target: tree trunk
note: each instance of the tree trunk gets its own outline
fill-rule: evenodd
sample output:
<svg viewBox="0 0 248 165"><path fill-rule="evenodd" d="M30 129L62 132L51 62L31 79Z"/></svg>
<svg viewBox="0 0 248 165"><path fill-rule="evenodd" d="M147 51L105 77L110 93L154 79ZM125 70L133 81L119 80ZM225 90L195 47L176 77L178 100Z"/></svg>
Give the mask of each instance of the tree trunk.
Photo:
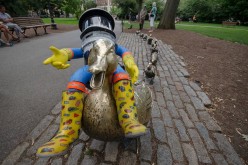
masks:
<svg viewBox="0 0 248 165"><path fill-rule="evenodd" d="M167 0L166 4L165 5L163 13L158 26L159 29L175 29L175 19L176 13L180 0Z"/></svg>
<svg viewBox="0 0 248 165"><path fill-rule="evenodd" d="M142 8L142 6L143 0L136 0L136 1L138 4L138 18L136 19L140 20L140 12Z"/></svg>

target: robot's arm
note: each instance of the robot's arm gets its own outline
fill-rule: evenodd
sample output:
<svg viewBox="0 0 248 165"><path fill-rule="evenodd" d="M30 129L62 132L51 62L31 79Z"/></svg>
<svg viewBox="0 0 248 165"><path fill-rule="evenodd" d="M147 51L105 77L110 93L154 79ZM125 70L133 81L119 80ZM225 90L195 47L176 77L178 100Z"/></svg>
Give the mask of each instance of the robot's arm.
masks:
<svg viewBox="0 0 248 165"><path fill-rule="evenodd" d="M82 57L84 57L84 53L82 49L80 48L67 48L65 49L69 49L72 53L70 57L70 59L84 58Z"/></svg>
<svg viewBox="0 0 248 165"><path fill-rule="evenodd" d="M120 56L122 59L122 57L124 54L129 52L130 54L132 53L128 51L128 49L120 45L117 45L116 43L115 50L116 55Z"/></svg>
<svg viewBox="0 0 248 165"><path fill-rule="evenodd" d="M134 83L138 80L139 71L137 66L135 62L131 52L126 48L122 46L118 45L116 45L115 51L117 55L121 57L125 66L125 68L129 74L131 78L133 84Z"/></svg>
<svg viewBox="0 0 248 165"><path fill-rule="evenodd" d="M65 69L69 67L71 65L66 62L72 59L81 58L83 57L83 53L82 49L78 48L67 48L59 49L53 46L50 46L50 50L54 53L52 55L43 62L43 64L50 64L56 68L59 69Z"/></svg>

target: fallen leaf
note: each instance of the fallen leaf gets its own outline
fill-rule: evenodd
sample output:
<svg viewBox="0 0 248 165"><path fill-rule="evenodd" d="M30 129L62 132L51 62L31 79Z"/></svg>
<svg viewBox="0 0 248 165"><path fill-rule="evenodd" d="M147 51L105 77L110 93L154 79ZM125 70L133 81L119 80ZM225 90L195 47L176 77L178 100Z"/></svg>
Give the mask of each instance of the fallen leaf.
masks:
<svg viewBox="0 0 248 165"><path fill-rule="evenodd" d="M32 138L31 146L32 145L33 147L34 143L34 139Z"/></svg>
<svg viewBox="0 0 248 165"><path fill-rule="evenodd" d="M241 134L243 139L246 141L248 141L248 135L242 134Z"/></svg>
<svg viewBox="0 0 248 165"><path fill-rule="evenodd" d="M241 129L240 128L236 128L236 132L241 135L244 140L247 141L248 141L248 135L247 135L240 133Z"/></svg>
<svg viewBox="0 0 248 165"><path fill-rule="evenodd" d="M65 157L63 158L68 158L68 154L67 154L63 156Z"/></svg>

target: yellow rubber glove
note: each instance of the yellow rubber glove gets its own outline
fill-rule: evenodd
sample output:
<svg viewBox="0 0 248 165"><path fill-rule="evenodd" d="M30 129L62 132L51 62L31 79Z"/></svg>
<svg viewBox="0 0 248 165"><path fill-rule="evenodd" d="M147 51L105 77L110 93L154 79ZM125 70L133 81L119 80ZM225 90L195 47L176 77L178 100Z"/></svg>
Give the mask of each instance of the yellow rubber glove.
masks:
<svg viewBox="0 0 248 165"><path fill-rule="evenodd" d="M66 49L67 48L61 49L59 51L59 49L53 46L50 46L49 48L53 53L53 55L45 60L44 59L43 64L48 65L46 64L51 64L53 66L58 69L65 69L69 67L70 65L71 64L67 64L67 62L70 58L71 54L72 54L70 50Z"/></svg>
<svg viewBox="0 0 248 165"><path fill-rule="evenodd" d="M131 54L127 54L125 55L124 55L122 59L123 59L123 62L125 66L125 68L129 74L131 78L131 80L133 84L138 80L139 72L138 68L135 62L134 63L134 59L132 55Z"/></svg>

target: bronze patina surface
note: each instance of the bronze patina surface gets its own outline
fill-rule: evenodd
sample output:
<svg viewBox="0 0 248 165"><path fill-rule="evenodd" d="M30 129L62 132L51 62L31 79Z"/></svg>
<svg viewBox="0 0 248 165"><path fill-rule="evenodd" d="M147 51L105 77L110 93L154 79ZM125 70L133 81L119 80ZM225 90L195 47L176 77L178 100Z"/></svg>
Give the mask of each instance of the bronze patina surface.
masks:
<svg viewBox="0 0 248 165"><path fill-rule="evenodd" d="M90 84L92 88L91 92L89 94L85 99L83 114L83 128L86 133L93 138L106 141L110 141L119 139L124 138L124 133L122 129L119 124L117 111L116 109L115 100L112 94L112 75L116 68L118 64L117 56L115 54L115 43L107 39L98 39L94 44L89 56L88 65L89 63L89 70L93 75ZM144 124L148 122L150 118L152 99L150 89L143 83L139 83L138 85L134 85L135 94L135 98L137 106L138 116L140 122Z"/></svg>

